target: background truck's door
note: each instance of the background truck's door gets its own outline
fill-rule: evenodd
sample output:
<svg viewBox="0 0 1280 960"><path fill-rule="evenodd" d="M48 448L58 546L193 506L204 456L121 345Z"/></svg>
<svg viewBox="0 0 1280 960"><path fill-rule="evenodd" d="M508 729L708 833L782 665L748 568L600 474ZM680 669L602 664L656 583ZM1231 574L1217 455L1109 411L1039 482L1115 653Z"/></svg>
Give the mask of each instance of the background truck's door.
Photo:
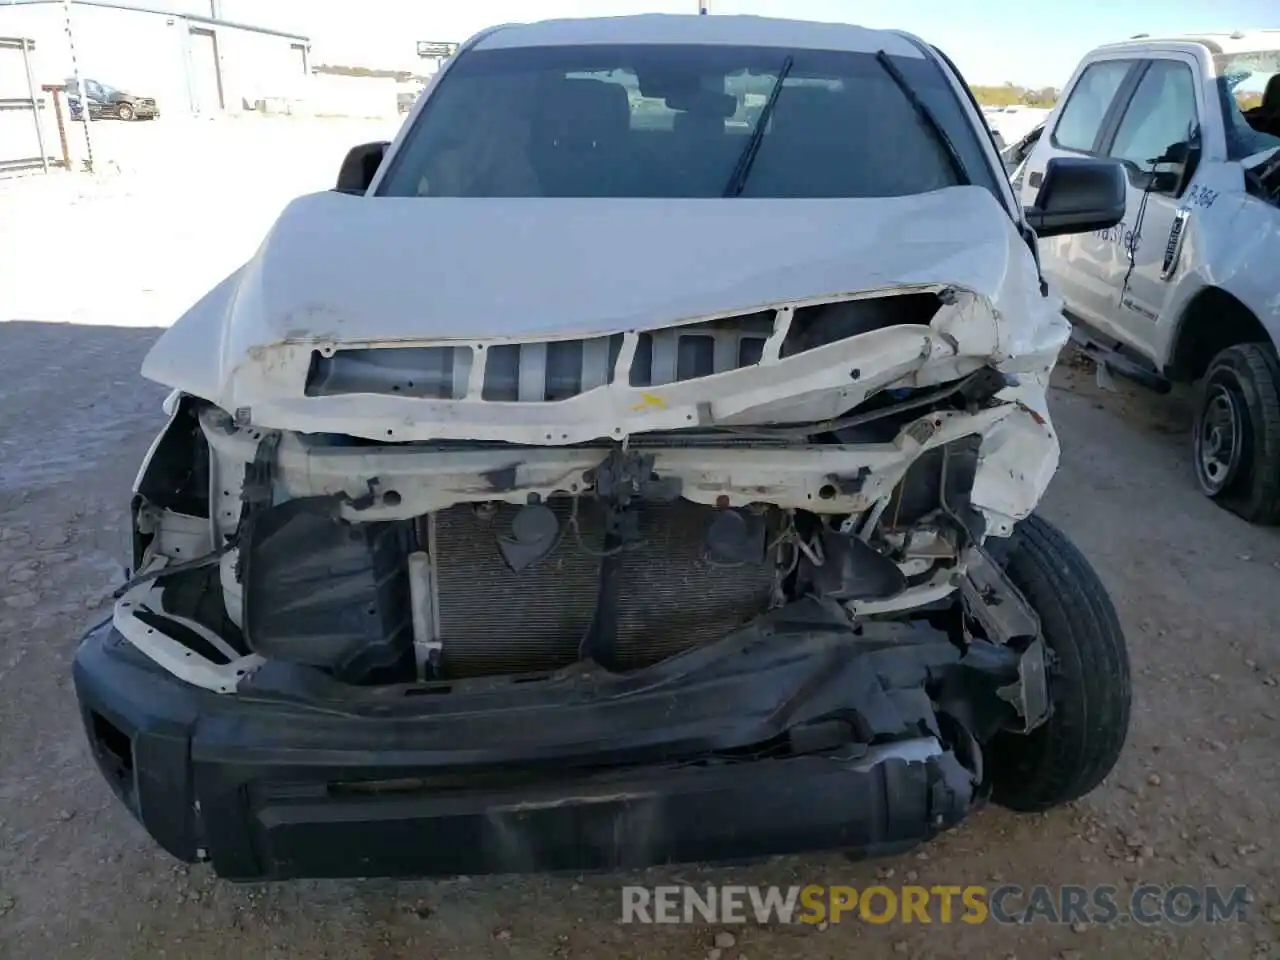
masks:
<svg viewBox="0 0 1280 960"><path fill-rule="evenodd" d="M1033 204L1049 159L1056 156L1098 156L1144 63L1131 55L1126 58L1098 58L1080 67L1065 93L1065 100L1048 121L1045 133L1027 161L1021 177L1021 199L1025 207ZM1040 244L1044 272L1065 299L1069 312L1107 332L1108 315L1115 312L1109 306L1127 263L1123 246L1127 222L1109 230L1047 239Z"/></svg>
<svg viewBox="0 0 1280 960"><path fill-rule="evenodd" d="M1156 322L1163 308L1176 259L1192 210L1186 203L1199 188L1181 182L1186 152L1200 145L1201 119L1205 114L1198 64L1190 54L1166 53L1145 61L1137 84L1105 146L1105 154L1124 163L1128 179L1126 264L1124 274L1112 293L1110 308L1114 313L1114 326L1124 333L1120 338L1146 356L1152 356Z"/></svg>

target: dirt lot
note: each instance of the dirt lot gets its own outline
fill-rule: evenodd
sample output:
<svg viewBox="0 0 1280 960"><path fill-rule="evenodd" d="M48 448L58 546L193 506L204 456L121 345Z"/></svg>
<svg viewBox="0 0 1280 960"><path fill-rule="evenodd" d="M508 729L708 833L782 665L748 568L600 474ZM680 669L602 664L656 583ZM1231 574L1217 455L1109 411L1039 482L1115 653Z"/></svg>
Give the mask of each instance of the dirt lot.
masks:
<svg viewBox="0 0 1280 960"><path fill-rule="evenodd" d="M888 862L852 864L837 856L806 857L741 868L660 870L626 876L234 886L216 881L204 867L178 867L153 846L110 795L91 764L76 712L68 669L78 635L107 613L109 591L121 578L128 484L160 420L161 389L137 378L139 361L163 324L249 252L289 193L326 186L344 147L379 131L351 126L282 123L203 134L186 167L175 170L157 124L143 161L93 180L66 176L0 184L0 956L229 958L706 957L717 929L704 926L633 927L619 925L621 882L767 883L1018 883L1249 885L1249 922L1212 927L876 926L848 922L825 929L748 925L736 928L721 960L770 957L1151 957L1280 958L1280 650L1273 630L1280 621L1280 535L1245 525L1208 504L1193 488L1185 461L1186 399L1150 397L1119 383L1119 393L1100 391L1086 369L1060 368L1052 398L1065 456L1043 510L1077 540L1110 585L1130 640L1136 689L1132 734L1119 768L1099 790L1078 804L1045 816L1019 817L991 808L925 850Z"/></svg>

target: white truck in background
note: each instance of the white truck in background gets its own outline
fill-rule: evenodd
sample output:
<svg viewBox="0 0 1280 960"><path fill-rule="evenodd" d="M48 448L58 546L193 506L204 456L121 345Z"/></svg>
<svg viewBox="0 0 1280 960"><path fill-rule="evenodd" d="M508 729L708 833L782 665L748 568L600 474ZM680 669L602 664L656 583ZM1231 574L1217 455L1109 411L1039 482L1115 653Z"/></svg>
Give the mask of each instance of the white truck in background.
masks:
<svg viewBox="0 0 1280 960"><path fill-rule="evenodd" d="M1280 523L1280 203L1280 29L1162 38L1146 36L1100 47L1083 58L1043 128L1006 150L1005 160L1024 205L1034 200L1050 159L1068 156L1110 157L1125 164L1129 186L1126 218L1114 228L1042 241L1043 270L1062 294L1078 341L1111 368L1161 390L1176 382L1199 382L1192 440L1195 477L1204 494L1253 523ZM1241 90L1262 90L1262 106L1242 112L1235 96Z"/></svg>

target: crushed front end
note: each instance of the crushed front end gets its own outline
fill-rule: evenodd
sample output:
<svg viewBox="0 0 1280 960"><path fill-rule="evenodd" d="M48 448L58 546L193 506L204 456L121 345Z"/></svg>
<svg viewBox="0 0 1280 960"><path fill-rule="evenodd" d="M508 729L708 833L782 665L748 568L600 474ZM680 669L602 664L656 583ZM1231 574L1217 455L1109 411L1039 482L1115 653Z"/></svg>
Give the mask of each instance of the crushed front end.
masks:
<svg viewBox="0 0 1280 960"><path fill-rule="evenodd" d="M981 745L999 730L1029 730L1047 716L1046 655L1036 619L984 547L1030 513L1055 470L1059 448L1046 411L1046 379L1068 330L1048 297L1011 303L954 283L910 283L597 336L400 343L289 341L258 350L237 374L240 404L179 391L135 486L133 579L122 589L112 619L85 638L75 675L94 755L116 791L167 850L236 878L581 869L839 848L875 855L908 847L959 821L985 794Z"/></svg>

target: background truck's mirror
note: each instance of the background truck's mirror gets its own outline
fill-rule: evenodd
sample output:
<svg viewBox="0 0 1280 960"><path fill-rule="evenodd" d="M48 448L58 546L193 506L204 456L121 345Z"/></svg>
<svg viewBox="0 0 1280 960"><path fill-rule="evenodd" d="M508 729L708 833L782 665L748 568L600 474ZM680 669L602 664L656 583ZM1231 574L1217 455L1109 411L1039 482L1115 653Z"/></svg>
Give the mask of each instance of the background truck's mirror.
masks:
<svg viewBox="0 0 1280 960"><path fill-rule="evenodd" d="M1085 157L1053 157L1048 161L1034 204L1025 210L1026 220L1041 238L1107 229L1119 223L1125 215L1127 183L1124 167L1118 161Z"/></svg>
<svg viewBox="0 0 1280 960"><path fill-rule="evenodd" d="M339 192L364 195L370 185L382 160L389 142L382 141L362 144L350 149L343 161L337 179L336 190Z"/></svg>
<svg viewBox="0 0 1280 960"><path fill-rule="evenodd" d="M1153 161L1152 190L1178 197L1184 193L1196 171L1200 157L1200 146L1198 140L1186 141L1170 145L1161 157Z"/></svg>

